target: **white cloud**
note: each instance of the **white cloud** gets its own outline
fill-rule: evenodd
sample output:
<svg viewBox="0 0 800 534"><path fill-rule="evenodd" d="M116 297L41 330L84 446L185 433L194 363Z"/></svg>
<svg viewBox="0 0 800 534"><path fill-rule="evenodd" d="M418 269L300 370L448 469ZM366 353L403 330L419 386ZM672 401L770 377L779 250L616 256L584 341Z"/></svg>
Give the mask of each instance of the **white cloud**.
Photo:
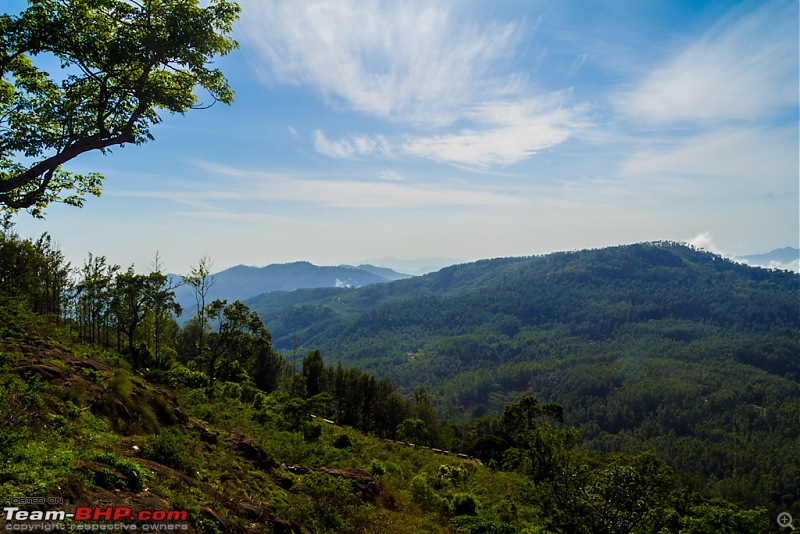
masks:
<svg viewBox="0 0 800 534"><path fill-rule="evenodd" d="M667 64L655 70L635 88L632 94L622 96L617 102L620 108L636 116L660 122L750 120L773 116L798 103L797 84L798 10L796 1L777 2L773 1L743 15L734 10L738 18L727 18L705 34L703 38L686 48Z"/></svg>
<svg viewBox="0 0 800 534"><path fill-rule="evenodd" d="M457 17L453 2L432 3L419 0L403 2L359 2L355 0L284 2L265 0L242 0L243 9L238 38L254 50L257 60L256 67L265 82L312 86L328 97L353 110L380 117L430 125L447 125L459 117L459 108L477 98L502 96L519 87L519 77L498 72L498 61L512 57L525 35L524 26L517 22L483 22L479 24Z"/></svg>
<svg viewBox="0 0 800 534"><path fill-rule="evenodd" d="M724 256L723 251L716 245L710 232L706 231L699 234L688 240L687 243L693 247Z"/></svg>
<svg viewBox="0 0 800 534"><path fill-rule="evenodd" d="M530 99L513 102L492 102L476 106L466 114L480 127L436 136L410 138L399 149L404 153L446 163L467 165L485 168L500 165L511 165L529 158L538 151L552 147L566 141L580 126L581 108L561 107L553 97L546 99Z"/></svg>
<svg viewBox="0 0 800 534"><path fill-rule="evenodd" d="M800 260L795 260L788 262L781 262L776 260L770 261L767 265L752 262L742 258L738 258L734 255L724 252L715 242L710 232L702 232L686 242L698 249L705 250L744 264L763 267L771 269L786 270L796 272L800 272Z"/></svg>
<svg viewBox="0 0 800 534"><path fill-rule="evenodd" d="M515 197L491 191L475 190L465 190L461 188L419 186L385 182L365 182L352 180L340 181L314 180L291 180L265 185L257 195L266 199L296 201L337 208L360 208L364 209L383 208L414 208L460 206L476 206L489 207L520 205L521 201Z"/></svg>
<svg viewBox="0 0 800 534"><path fill-rule="evenodd" d="M265 82L310 86L326 96L330 103L373 116L426 128L424 133L414 132L388 140L378 135L330 138L320 129L314 133L314 146L318 153L334 158L354 159L370 156L395 157L402 154L443 163L484 168L518 163L545 149L563 142L573 134L583 107L567 104L569 92L536 93L527 82L531 72L513 71L512 59L520 52L535 29L524 18L513 22L474 21L456 8L465 5L447 1L433 3L416 0L404 2L358 2L354 0L286 2L263 0L245 0L239 38L255 51L258 69ZM585 60L584 56L574 67L576 71Z"/></svg>
<svg viewBox="0 0 800 534"><path fill-rule="evenodd" d="M511 165L529 158L538 151L563 143L581 127L583 108L579 106L569 107L563 106L564 94L557 93L545 98L531 98L515 101L496 101L477 104L464 112L464 117L474 125L470 128L431 136L407 135L403 141L394 141L394 147L384 136L352 136L336 140L329 140L320 129L314 133L315 149L320 153L329 157L351 159L373 155L393 157L398 153L449 164L483 168Z"/></svg>
<svg viewBox="0 0 800 534"><path fill-rule="evenodd" d="M314 132L314 148L321 154L327 156L336 158L353 159L362 156L368 156L374 154L378 154L386 157L391 156L391 149L388 142L383 136L379 135L372 138L365 136L353 136L336 140L329 140L320 129Z"/></svg>
<svg viewBox="0 0 800 534"><path fill-rule="evenodd" d="M769 263L768 268L773 269L784 270L796 272L800 273L800 260L796 260L788 263L782 263L777 261L773 261Z"/></svg>

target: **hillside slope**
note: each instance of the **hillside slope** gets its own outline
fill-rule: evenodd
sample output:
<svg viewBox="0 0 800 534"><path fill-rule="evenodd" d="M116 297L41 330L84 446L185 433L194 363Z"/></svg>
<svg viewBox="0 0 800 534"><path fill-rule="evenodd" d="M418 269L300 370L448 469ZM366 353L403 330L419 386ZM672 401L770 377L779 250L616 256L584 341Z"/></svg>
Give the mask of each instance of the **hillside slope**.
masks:
<svg viewBox="0 0 800 534"><path fill-rule="evenodd" d="M513 338L522 331L554 329L568 335L595 341L612 338L621 328L650 321L688 321L740 332L758 332L800 328L799 277L795 274L748 267L705 252L670 243L633 245L528 258L495 259L450 267L428 275L387 284L349 290L306 290L265 294L246 301L260 313L271 330L277 347L288 348L292 336L303 346L327 348L336 359L351 361L416 352L418 342L444 336L470 334L479 329L487 333L499 333ZM787 368L771 369L781 375L788 371L796 379L797 361L780 362ZM359 351L352 346L372 337L371 351ZM392 336L392 347L376 338ZM318 335L325 338L324 343L308 342Z"/></svg>
<svg viewBox="0 0 800 534"><path fill-rule="evenodd" d="M74 342L70 330L29 312L17 302L0 299L0 493L13 505L0 518L0 529L29 530L34 519L42 530L73 528L80 530L174 530L209 533L234 532L304 533L308 532L443 533L498 532L653 533L667 531L687 534L717 530L741 534L766 530L773 520L765 510L742 508L692 492L674 472L650 455L588 455L556 441L549 444L553 456L540 465L544 473L564 473L532 479L525 475L525 465L492 470L468 458L376 438L313 417L310 410L322 399L289 398L287 392L261 393L246 384L228 383L212 391L191 385L195 374L179 366L165 373L136 374L117 354ZM570 431L539 425L535 434L552 440L570 436ZM45 514L75 514L72 520L60 522ZM535 449L514 449L512 456L533 454Z"/></svg>
<svg viewBox="0 0 800 534"><path fill-rule="evenodd" d="M499 411L504 404L526 393L564 405L568 422L580 426L586 446L607 451L656 450L670 465L714 479L712 490L731 498L749 499L778 507L800 495L800 469L792 459L800 448L800 432L795 419L800 407L800 275L750 267L674 243L647 243L538 257L491 260L447 268L430 275L380 286L327 293L299 292L268 296L252 301L274 333L277 346L288 347L292 336L304 347L320 349L328 361L339 361L391 378L409 391L423 385L436 400L440 414L453 420Z"/></svg>

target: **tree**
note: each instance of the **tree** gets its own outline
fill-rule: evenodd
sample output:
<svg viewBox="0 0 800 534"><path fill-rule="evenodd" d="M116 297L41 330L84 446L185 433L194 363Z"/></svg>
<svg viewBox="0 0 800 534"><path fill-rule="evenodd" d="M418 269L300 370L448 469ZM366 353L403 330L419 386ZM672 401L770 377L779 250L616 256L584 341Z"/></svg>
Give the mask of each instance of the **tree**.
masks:
<svg viewBox="0 0 800 534"><path fill-rule="evenodd" d="M425 422L418 418L407 418L398 426L397 431L398 438L403 441L419 444L426 443L429 436L429 432Z"/></svg>
<svg viewBox="0 0 800 534"><path fill-rule="evenodd" d="M129 356L134 367L138 369L151 363L151 357L146 344L140 347L136 345L137 331L156 301L160 301L158 305L164 307L174 305L173 300L174 296L170 289L165 289L166 276L159 272L154 272L147 275L135 273L133 265L126 272L117 274L115 281L115 294L113 304L113 308L123 331L128 339L128 346Z"/></svg>
<svg viewBox="0 0 800 534"><path fill-rule="evenodd" d="M135 349L135 338L137 329L145 316L149 294L146 288L147 282L147 276L135 273L132 265L126 272L117 274L115 281L115 293L113 307L118 323L128 339L128 348L129 356L134 367L138 369L146 363L142 361L141 355Z"/></svg>
<svg viewBox="0 0 800 534"><path fill-rule="evenodd" d="M214 382L219 377L236 380L243 373L250 374L259 357L271 352L271 335L258 315L240 301L229 304L224 300L216 300L207 306L206 314L215 326L207 336L208 351L200 361L205 368L209 378L209 387L213 388Z"/></svg>
<svg viewBox="0 0 800 534"><path fill-rule="evenodd" d="M307 396L311 397L320 393L324 390L325 383L326 369L320 351L315 350L309 352L304 358L302 364L302 375L304 376L307 390Z"/></svg>
<svg viewBox="0 0 800 534"><path fill-rule="evenodd" d="M231 0L214 0L206 7L200 7L198 0L29 0L29 7L19 15L0 14L0 209L7 211L26 209L38 217L52 201L81 206L87 194L99 195L103 178L97 173L79 174L62 170L62 165L87 152L98 151L105 153L112 147L143 143L153 139L150 127L160 122L159 112L180 113L209 105L200 102L195 90L203 87L214 102L232 103L233 93L221 71L208 67L214 57L225 55L238 46L229 35L241 9ZM38 66L40 57L56 59L64 73L53 77Z"/></svg>
<svg viewBox="0 0 800 534"><path fill-rule="evenodd" d="M157 251L153 262L150 277L152 281L152 293L148 318L152 325L152 342L148 343L152 349L153 361L156 366L161 368L168 367L172 359L172 354L165 353L164 335L166 330L172 327L177 330L177 325L174 319L174 315L179 316L182 312L180 305L176 303L174 290L177 285L176 280L163 273L163 266Z"/></svg>
<svg viewBox="0 0 800 534"><path fill-rule="evenodd" d="M22 298L27 299L33 311L42 314L55 314L58 321L65 312L65 302L66 294L71 287L70 274L71 270L62 253L46 233L36 240L28 239L24 240L11 231L11 224L4 228L0 224L0 296Z"/></svg>
<svg viewBox="0 0 800 534"><path fill-rule="evenodd" d="M577 441L578 434L576 429L559 430L552 422L563 422L563 408L553 401L541 406L535 397L525 395L520 400L505 407L499 421L511 445L503 454L503 465L505 469L518 471L538 481L555 477L567 462L567 451L572 448Z"/></svg>
<svg viewBox="0 0 800 534"><path fill-rule="evenodd" d="M108 322L110 318L112 295L114 291L114 279L120 266L108 264L104 256L94 256L90 253L80 273L82 277L76 288L77 299L76 304L79 323L85 326L88 331L82 336L91 343L101 343L101 330L105 330L105 342L108 347Z"/></svg>
<svg viewBox="0 0 800 534"><path fill-rule="evenodd" d="M207 255L200 258L197 267L191 267L189 275L181 275L182 282L192 288L195 295L197 315L198 333L198 337L196 341L197 352L196 356L201 360L203 356L204 342L203 338L207 325L207 319L206 298L215 281L214 277L210 272L212 261Z"/></svg>

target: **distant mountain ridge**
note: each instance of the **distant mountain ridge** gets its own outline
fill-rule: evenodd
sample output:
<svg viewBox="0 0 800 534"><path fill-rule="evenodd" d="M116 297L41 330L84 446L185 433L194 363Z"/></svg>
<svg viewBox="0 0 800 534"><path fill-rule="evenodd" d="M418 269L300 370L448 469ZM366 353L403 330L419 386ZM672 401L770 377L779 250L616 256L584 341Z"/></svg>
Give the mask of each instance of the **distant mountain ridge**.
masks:
<svg viewBox="0 0 800 534"><path fill-rule="evenodd" d="M741 261L749 265L798 271L800 268L800 249L792 247L784 247L765 253L741 256L736 258L737 261Z"/></svg>
<svg viewBox="0 0 800 534"><path fill-rule="evenodd" d="M644 243L575 252L561 252L531 257L500 258L446 267L436 272L375 287L336 291L300 290L289 295L280 293L266 294L248 300L247 304L260 313L270 329L279 348L285 348L288 337L325 339L319 349L346 348L336 356L347 360L353 338L373 337L376 329L395 332L414 325L432 334L442 319L427 322L423 317L435 311L454 316L450 309L458 306L459 332L466 333L472 328L495 322L500 315L514 317L516 322L534 325L542 321L555 321L573 325L599 336L606 325L666 317L684 319L691 312L706 321L712 320L724 323L741 323L744 318L757 322L761 311L768 317L776 314L768 308L782 301L781 320L797 326L797 306L787 312L785 300L763 299L760 292L753 293L762 308L756 314L754 302L742 302L741 311L720 317L703 316L707 310L720 308L716 302L704 302L699 296L701 291L714 299L727 299L729 288L720 282L709 285L704 279L721 280L719 273L728 272L743 286L738 298L752 289L753 279L777 279L787 287L797 288L796 277L785 278L776 272L746 266L714 254L675 243ZM377 342L360 357L378 357L380 350ZM317 318L326 317L325 321L310 323L303 315L304 310ZM564 298L567 294L573 305L557 306L553 299ZM609 298L617 303L606 312L597 312ZM376 320L379 315L391 316L394 322L389 325ZM698 287L694 293L685 290L689 282ZM601 289L609 294L596 295ZM368 322L368 332L362 327Z"/></svg>
<svg viewBox="0 0 800 534"><path fill-rule="evenodd" d="M379 276L385 278L389 281L395 281L411 277L412 275L397 271L387 267L380 267L369 264L361 264L354 266L344 264L339 266L341 267L359 269Z"/></svg>
<svg viewBox="0 0 800 534"><path fill-rule="evenodd" d="M305 261L283 264L273 264L262 267L239 265L213 274L213 283L206 298L207 303L217 299L224 299L229 301L244 300L257 295L277 291L289 291L302 288L361 287L373 284L379 284L406 278L410 276L384 268L379 268L369 265L363 265L356 267L344 265L338 266L317 266ZM193 290L185 285L181 285L175 289L176 299L184 310L192 310L196 305ZM190 315L184 314L184 319ZM172 276L178 280L177 275Z"/></svg>
<svg viewBox="0 0 800 534"><path fill-rule="evenodd" d="M461 259L445 257L439 257L408 259L401 259L389 256L389 257L367 259L358 263L377 266L384 268L388 268L395 271L415 275L422 275L437 271L445 267L465 262Z"/></svg>

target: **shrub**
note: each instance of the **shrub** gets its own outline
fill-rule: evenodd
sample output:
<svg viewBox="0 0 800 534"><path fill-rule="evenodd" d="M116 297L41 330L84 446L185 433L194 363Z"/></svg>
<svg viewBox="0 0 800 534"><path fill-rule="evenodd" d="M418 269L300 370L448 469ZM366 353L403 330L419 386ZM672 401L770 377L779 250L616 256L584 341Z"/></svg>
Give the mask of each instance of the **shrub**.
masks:
<svg viewBox="0 0 800 534"><path fill-rule="evenodd" d="M353 444L350 438L347 434L339 434L333 442L333 446L338 449L343 449L351 447Z"/></svg>
<svg viewBox="0 0 800 534"><path fill-rule="evenodd" d="M383 462L377 459L373 459L370 464L368 470L373 476L377 478L380 477L386 473L386 470Z"/></svg>
<svg viewBox="0 0 800 534"><path fill-rule="evenodd" d="M143 457L183 472L188 474L194 471L194 463L189 452L180 437L170 432L163 432L148 438L141 449L140 454Z"/></svg>
<svg viewBox="0 0 800 534"><path fill-rule="evenodd" d="M167 372L169 384L173 386L182 386L193 389L202 388L207 387L209 382L207 375L201 372L191 370L186 367L179 365Z"/></svg>
<svg viewBox="0 0 800 534"><path fill-rule="evenodd" d="M260 410L264 408L267 404L267 396L261 392L255 394L252 402L254 409Z"/></svg>
<svg viewBox="0 0 800 534"><path fill-rule="evenodd" d="M124 476L124 484L130 491L135 492L142 491L147 483L151 481L153 477L150 471L134 461L125 458L121 458L111 453L98 453L92 457L93 460L111 466ZM94 482L101 486L122 489L120 480L112 471L105 468L102 468L94 472Z"/></svg>
<svg viewBox="0 0 800 534"><path fill-rule="evenodd" d="M411 493L413 500L425 510L430 511L437 511L445 513L449 512L450 506L447 500L437 492L431 484L427 476L423 474L418 474L411 479Z"/></svg>
<svg viewBox="0 0 800 534"><path fill-rule="evenodd" d="M224 382L222 389L222 393L223 397L230 399L239 400L242 396L242 385L238 383L232 382Z"/></svg>
<svg viewBox="0 0 800 534"><path fill-rule="evenodd" d="M453 515L460 516L464 515L469 516L473 516L477 515L478 503L474 495L466 493L459 493L454 495L451 502Z"/></svg>

